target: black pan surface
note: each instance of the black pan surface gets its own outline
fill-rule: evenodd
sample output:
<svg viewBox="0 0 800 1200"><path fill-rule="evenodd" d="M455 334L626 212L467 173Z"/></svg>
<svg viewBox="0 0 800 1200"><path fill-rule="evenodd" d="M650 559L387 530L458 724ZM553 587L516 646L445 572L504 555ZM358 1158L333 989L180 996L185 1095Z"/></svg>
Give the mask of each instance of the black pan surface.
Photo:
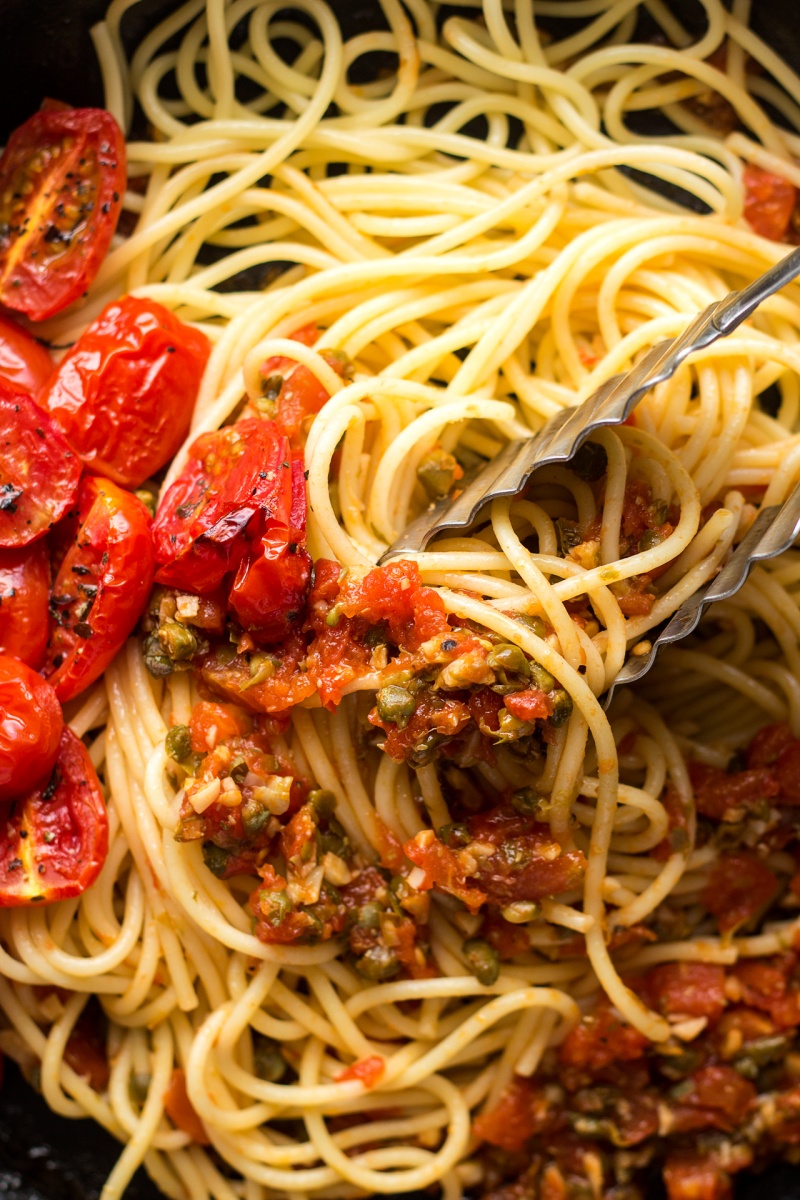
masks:
<svg viewBox="0 0 800 1200"><path fill-rule="evenodd" d="M4 51L0 82L0 143L49 96L78 105L102 104L101 80L88 30L105 12L109 0L0 0L0 46ZM7 1064L0 1092L0 1200L96 1200L119 1152L119 1144L91 1121L71 1121L50 1112L40 1095L27 1084L13 1064ZM797 0L752 0L754 29L800 72L800 6ZM758 1175L737 1178L736 1200L800 1200L800 1167L783 1164ZM348 37L381 23L376 0L329 0ZM164 14L177 7L176 0L140 0L134 12L126 15L123 33L134 46ZM127 1190L125 1200L160 1200L161 1194L141 1169ZM702 28L702 10L696 0L668 0L668 6L691 27ZM662 1200L664 1190L656 1183L647 1200Z"/></svg>

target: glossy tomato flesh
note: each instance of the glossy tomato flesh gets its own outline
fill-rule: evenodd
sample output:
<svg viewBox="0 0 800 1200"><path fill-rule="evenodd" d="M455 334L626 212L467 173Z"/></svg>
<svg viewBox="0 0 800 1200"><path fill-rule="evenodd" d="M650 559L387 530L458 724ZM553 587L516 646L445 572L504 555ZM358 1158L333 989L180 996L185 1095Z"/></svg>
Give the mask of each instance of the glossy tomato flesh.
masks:
<svg viewBox="0 0 800 1200"><path fill-rule="evenodd" d="M38 674L19 660L3 655L0 659L0 799L11 799L27 793L50 775L57 759L63 726L61 707L52 686Z"/></svg>
<svg viewBox="0 0 800 1200"><path fill-rule="evenodd" d="M81 482L76 514L61 532L64 541L72 533L52 587L51 612L55 624L48 645L44 669L62 703L80 693L100 676L132 631L146 604L153 578L154 560L147 509L136 497L104 479L87 475Z"/></svg>
<svg viewBox="0 0 800 1200"><path fill-rule="evenodd" d="M50 416L36 404L29 394L10 381L0 377L0 547L22 546L44 535L69 509L75 500L81 468L79 460Z"/></svg>
<svg viewBox="0 0 800 1200"><path fill-rule="evenodd" d="M47 545L43 539L28 546L18 548L0 549L0 654L14 656L35 669L43 662L48 636L48 606L50 582L50 560Z"/></svg>
<svg viewBox="0 0 800 1200"><path fill-rule="evenodd" d="M0 315L0 375L21 387L35 396L49 379L55 369L55 365L47 349L12 319Z"/></svg>
<svg viewBox="0 0 800 1200"><path fill-rule="evenodd" d="M127 296L108 305L65 356L40 399L88 468L126 487L137 487L173 458L189 429L194 402L211 346L205 334L180 322L169 310L154 301Z"/></svg>
<svg viewBox="0 0 800 1200"><path fill-rule="evenodd" d="M288 439L278 433L270 420L248 419L197 438L190 449L188 463L177 480L168 488L152 526L157 565L156 582L202 595L219 590L227 573L235 571L251 545L272 523L290 525L292 503L292 471Z"/></svg>
<svg viewBox="0 0 800 1200"><path fill-rule="evenodd" d="M37 112L12 134L0 161L0 303L35 320L43 320L57 313L84 294L97 273L110 244L120 212L126 180L125 145L123 135L111 114L99 108L64 109Z"/></svg>
<svg viewBox="0 0 800 1200"><path fill-rule="evenodd" d="M70 898L82 894L100 872L108 852L108 820L100 785L86 748L69 728L65 727L61 736L56 763L47 781L0 814L0 907L25 906Z"/></svg>
<svg viewBox="0 0 800 1200"><path fill-rule="evenodd" d="M305 547L306 505L305 482L302 455L295 455L292 464L292 502L288 524L276 520L268 521L267 528L245 559L240 563L229 597L229 603L242 626L259 640L267 643L280 640L302 616L310 585L311 559Z"/></svg>

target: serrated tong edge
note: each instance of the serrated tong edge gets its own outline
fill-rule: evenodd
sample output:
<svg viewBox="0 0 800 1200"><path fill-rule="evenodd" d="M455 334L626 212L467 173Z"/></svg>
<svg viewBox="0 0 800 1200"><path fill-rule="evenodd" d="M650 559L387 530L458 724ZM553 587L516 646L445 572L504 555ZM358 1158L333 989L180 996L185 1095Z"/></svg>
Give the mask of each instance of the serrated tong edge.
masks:
<svg viewBox="0 0 800 1200"><path fill-rule="evenodd" d="M678 337L654 345L628 373L611 377L580 405L556 413L533 438L509 442L467 485L454 501L446 497L413 521L381 557L381 563L395 557L422 552L436 533L469 529L484 506L497 498L513 497L521 491L536 468L567 463L587 439L600 428L622 424L649 390L670 378L689 355L725 337L751 316L761 303L800 275L800 246L743 289L734 292L704 309Z"/></svg>

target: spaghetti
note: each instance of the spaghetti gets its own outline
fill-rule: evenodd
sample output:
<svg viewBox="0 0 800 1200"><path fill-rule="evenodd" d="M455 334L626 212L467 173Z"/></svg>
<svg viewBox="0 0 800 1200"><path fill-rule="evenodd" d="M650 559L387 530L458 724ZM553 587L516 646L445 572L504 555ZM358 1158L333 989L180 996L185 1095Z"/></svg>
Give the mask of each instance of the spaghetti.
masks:
<svg viewBox="0 0 800 1200"><path fill-rule="evenodd" d="M126 1144L102 1197L117 1198L142 1162L165 1195L218 1199L403 1193L437 1184L449 1200L521 1176L534 1196L577 1174L595 1190L624 1182L626 1147L657 1153L658 1120L632 1135L607 1115L571 1117L579 1166L545 1147L576 1093L617 1062L671 1054L683 1091L661 1133L714 1128L704 1167L724 1189L726 1173L782 1148L783 1117L750 1092L719 1100L747 1030L730 1055L712 1039L727 1004L746 1003L785 1052L800 1015L777 1017L740 964L770 966L785 998L797 995L786 956L797 938L795 746L800 735L798 551L755 569L746 586L605 715L600 698L626 657L720 566L763 505L781 502L799 476L800 294L793 284L726 340L700 352L640 404L634 424L599 433L581 462L537 472L523 497L496 501L467 538L441 537L413 560L372 568L410 519L469 469L586 395L704 307L780 259L800 176L800 80L748 27L748 0L703 0L704 30L696 37L658 0L484 0L469 18L423 0L381 0L382 28L344 40L328 4L190 0L155 27L126 62L121 33L134 0L116 0L94 34L110 110L127 129L138 101L152 136L128 142L127 219L82 307L43 323L48 342L66 346L120 293L158 301L213 342L188 437L162 485L160 520L202 437L273 412L298 374L327 401L294 431L304 448L314 592L298 633L264 649L203 628L185 594L157 593L139 636L67 714L106 785L110 852L97 883L77 900L0 912L2 1046L38 1075L54 1112L93 1118ZM96 1090L67 1050L93 995L107 1020L108 1081ZM223 820L259 792L259 831L225 841ZM668 997L680 966L702 965L706 1000ZM672 1200L693 1168L680 1141L666 1173ZM638 113L663 111L672 130L656 141L637 132ZM247 755L254 721L271 764L259 776ZM753 198L771 179L787 211L765 207ZM189 654L171 650L166 625L181 626ZM763 750L765 724L782 730L771 752ZM695 1051L702 1066L679 1073L678 1059ZM753 904L744 903L731 872L747 879ZM516 1142L502 1121L523 1120Z"/></svg>

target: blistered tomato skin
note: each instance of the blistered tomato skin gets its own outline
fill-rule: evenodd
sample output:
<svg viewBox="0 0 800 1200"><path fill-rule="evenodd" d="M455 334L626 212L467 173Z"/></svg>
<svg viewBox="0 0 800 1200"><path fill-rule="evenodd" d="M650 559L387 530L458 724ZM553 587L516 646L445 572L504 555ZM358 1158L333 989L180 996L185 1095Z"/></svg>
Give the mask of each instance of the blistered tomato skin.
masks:
<svg viewBox="0 0 800 1200"><path fill-rule="evenodd" d="M61 708L52 685L19 660L3 655L0 659L0 800L10 800L27 793L50 775L57 760L63 725Z"/></svg>
<svg viewBox="0 0 800 1200"><path fill-rule="evenodd" d="M95 277L108 250L119 217L126 180L125 141L112 115L103 109L66 107L38 112L11 134L0 162L0 303L37 321L52 316L83 295Z"/></svg>
<svg viewBox="0 0 800 1200"><path fill-rule="evenodd" d="M40 398L88 469L108 477L121 486L135 488L157 472L174 456L189 430L194 403L210 349L208 337L178 320L169 310L154 301L127 296L108 305L61 361Z"/></svg>
<svg viewBox="0 0 800 1200"><path fill-rule="evenodd" d="M43 661L48 638L48 606L50 582L50 559L46 542L41 540L24 547L0 550L0 654L16 657L36 670Z"/></svg>
<svg viewBox="0 0 800 1200"><path fill-rule="evenodd" d="M0 547L17 547L26 545L45 535L70 509L77 493L81 463L50 416L38 406L29 394L10 381L0 377Z"/></svg>
<svg viewBox="0 0 800 1200"><path fill-rule="evenodd" d="M35 396L49 380L55 369L55 364L46 348L12 319L0 315L0 375L21 387Z"/></svg>
<svg viewBox="0 0 800 1200"><path fill-rule="evenodd" d="M106 859L108 850L108 819L100 785L86 747L68 727L64 727L57 750L57 759L46 780L3 812L0 822L0 908L45 904L81 895L96 879Z"/></svg>
<svg viewBox="0 0 800 1200"><path fill-rule="evenodd" d="M153 578L154 560L149 514L139 499L105 479L86 475L82 480L75 515L63 531L64 541L71 535L52 586L51 607L53 626L43 669L62 703L80 693L102 674L133 629L146 604Z"/></svg>

